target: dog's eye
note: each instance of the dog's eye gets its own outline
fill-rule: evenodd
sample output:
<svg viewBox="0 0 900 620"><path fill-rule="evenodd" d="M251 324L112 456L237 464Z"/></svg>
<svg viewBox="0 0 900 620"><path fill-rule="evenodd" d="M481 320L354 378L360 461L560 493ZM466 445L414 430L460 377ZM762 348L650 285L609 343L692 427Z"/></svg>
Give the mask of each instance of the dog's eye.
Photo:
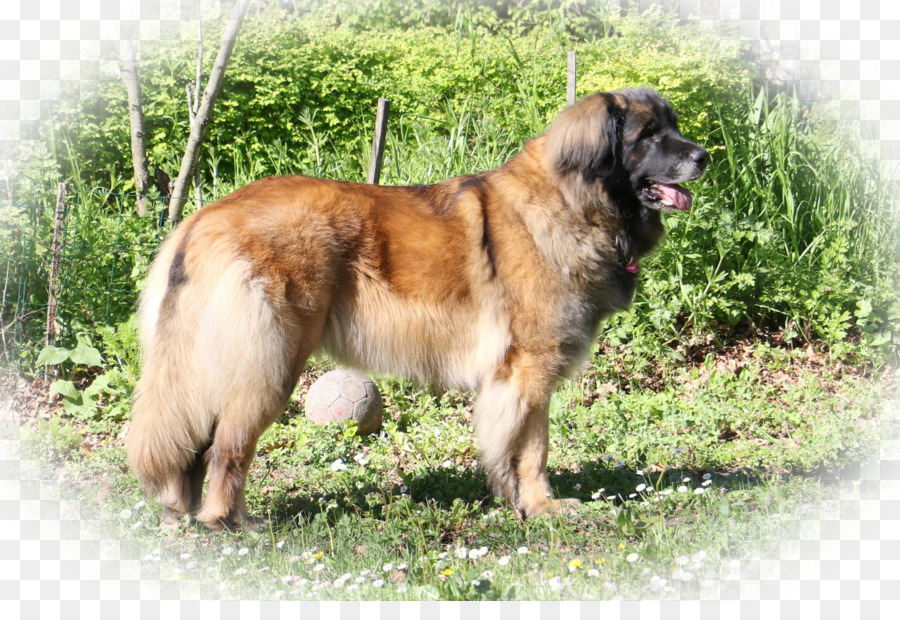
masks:
<svg viewBox="0 0 900 620"><path fill-rule="evenodd" d="M652 124L644 127L641 132L640 139L643 140L651 139L655 141L659 141L659 136L657 136L658 127Z"/></svg>

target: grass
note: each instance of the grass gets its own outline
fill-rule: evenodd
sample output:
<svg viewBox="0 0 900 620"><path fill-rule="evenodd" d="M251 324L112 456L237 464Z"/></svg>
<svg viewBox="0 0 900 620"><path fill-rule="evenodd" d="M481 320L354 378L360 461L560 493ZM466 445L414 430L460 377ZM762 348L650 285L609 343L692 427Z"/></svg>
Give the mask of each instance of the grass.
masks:
<svg viewBox="0 0 900 620"><path fill-rule="evenodd" d="M866 455L874 439L874 414L882 397L878 382L811 349L794 350L746 341L730 351L715 349L682 367L668 366L624 378L615 365L629 358L622 350L602 350L578 378L562 385L551 403L550 479L558 495L579 498L584 502L576 514L537 518L524 522L488 492L468 422L472 408L468 394L430 392L396 380L380 382L387 409L382 432L359 438L349 429L311 424L296 403L263 435L249 481L248 498L253 513L269 517L269 527L260 532L214 534L186 520L174 534L158 530L159 507L143 498L127 469L121 444L111 436L82 458L69 429L43 427L33 445L64 464L64 478L89 484L84 497L93 497L95 484L111 486L103 509L125 543L158 569L162 580L178 582L182 597L350 600L445 600L693 598L715 596L721 572L736 561L757 553L763 541L778 539L820 501L833 494L832 473ZM321 361L309 372L296 397L329 365Z"/></svg>

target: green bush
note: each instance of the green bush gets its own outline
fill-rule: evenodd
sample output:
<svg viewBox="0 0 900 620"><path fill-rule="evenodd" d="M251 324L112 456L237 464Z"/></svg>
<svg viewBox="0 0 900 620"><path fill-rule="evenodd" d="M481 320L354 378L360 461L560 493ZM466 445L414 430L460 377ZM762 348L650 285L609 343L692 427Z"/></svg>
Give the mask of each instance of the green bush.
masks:
<svg viewBox="0 0 900 620"><path fill-rule="evenodd" d="M669 239L648 262L632 312L616 316L603 334L610 345L630 340L644 353L675 354L669 345L690 332L702 335L740 327L781 329L790 338L823 338L842 354L852 353L851 342L894 351L900 311L895 302L898 226L876 166L861 153L854 136L795 98L755 91L740 41L727 33L721 37L658 9L625 15L586 3L488 1L474 4L391 0L294 2L291 11L264 10L247 21L235 49L200 164L209 199L266 175L298 173L360 181L367 169L376 99L390 97L392 112L382 180L387 184L426 183L495 167L512 156L564 106L566 51L579 51L579 95L628 86L653 86L675 104L684 134L706 145L713 157L706 179L691 185L696 197L692 212L666 218ZM107 186L119 192L133 189L127 150L128 130L124 88L113 72L98 77L103 88L87 89L54 125L54 153L66 177L80 188ZM78 290L110 290L102 303L86 298L69 303L65 327L77 330L124 319L132 309L135 289L120 279L140 280L150 257L97 247L155 244L153 220L111 222L81 228L84 254L73 253L68 282ZM186 41L143 46L141 60L151 164L175 174L188 132L184 88L194 77L195 43ZM110 213L123 207L121 200L95 206ZM215 28L209 28L206 41L216 41Z"/></svg>

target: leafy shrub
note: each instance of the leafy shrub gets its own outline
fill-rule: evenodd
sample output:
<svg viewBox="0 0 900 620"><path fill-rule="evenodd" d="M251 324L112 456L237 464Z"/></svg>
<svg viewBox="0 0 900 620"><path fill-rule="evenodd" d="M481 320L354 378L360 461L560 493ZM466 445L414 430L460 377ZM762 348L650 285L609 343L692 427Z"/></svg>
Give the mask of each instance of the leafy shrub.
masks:
<svg viewBox="0 0 900 620"><path fill-rule="evenodd" d="M303 174L361 181L367 168L375 104L382 95L393 100L383 179L388 184L425 183L495 167L516 153L525 141L542 130L565 103L565 53L572 48L579 52L579 94L628 86L653 86L675 104L684 134L708 146L713 158L706 178L692 185L696 198L692 212L667 218L668 240L648 262L632 312L615 316L604 333L609 344L631 341L642 355L675 355L669 345L690 332L719 333L721 326L783 329L788 337L823 338L843 354L853 353L846 337L859 335L865 345L894 348L900 313L892 293L897 289L898 224L877 171L848 134L794 97L755 92L742 47L736 37L715 35L659 9L625 15L577 2L495 1L444 4L430 0L370 0L359 4L336 0L323 3L296 1L289 13L263 11L247 22L233 54L200 167L213 198L267 174ZM128 254L114 248L154 246L157 234L152 220L112 220L80 228L66 287L75 292L63 319L67 330L86 330L97 324L124 320L133 307L134 285L146 269L149 253ZM55 153L63 171L84 189L107 184L120 192L132 189L127 152L119 147L129 139L124 88L115 74L106 73L57 119ZM188 133L184 86L193 79L194 42L144 44L141 54L151 164L174 173ZM93 205L94 209L121 213L122 200ZM101 303L80 291L107 291ZM206 40L218 37L213 27Z"/></svg>

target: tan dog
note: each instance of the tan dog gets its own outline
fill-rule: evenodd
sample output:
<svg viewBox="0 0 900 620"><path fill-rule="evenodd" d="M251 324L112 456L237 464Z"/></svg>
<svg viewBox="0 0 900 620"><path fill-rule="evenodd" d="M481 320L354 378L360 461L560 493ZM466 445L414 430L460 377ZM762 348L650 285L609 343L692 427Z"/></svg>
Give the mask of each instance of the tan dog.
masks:
<svg viewBox="0 0 900 620"><path fill-rule="evenodd" d="M553 499L546 469L548 442L548 402L558 380L584 362L601 319L629 305L635 288L638 260L657 244L663 232L659 211L689 209L691 194L676 184L701 177L708 163L708 152L680 136L672 107L651 90L626 90L592 95L562 112L545 134L529 142L523 152L498 169L429 186L379 187L301 177L267 178L234 192L184 221L164 243L150 273L140 304L145 361L127 442L130 463L146 490L160 494L168 525L188 513L211 528L250 526L243 489L259 435L282 413L310 354L318 349L348 366L478 391L474 420L484 468L492 488L525 517L560 509L564 504ZM202 485L209 471L207 498L201 503Z"/></svg>

